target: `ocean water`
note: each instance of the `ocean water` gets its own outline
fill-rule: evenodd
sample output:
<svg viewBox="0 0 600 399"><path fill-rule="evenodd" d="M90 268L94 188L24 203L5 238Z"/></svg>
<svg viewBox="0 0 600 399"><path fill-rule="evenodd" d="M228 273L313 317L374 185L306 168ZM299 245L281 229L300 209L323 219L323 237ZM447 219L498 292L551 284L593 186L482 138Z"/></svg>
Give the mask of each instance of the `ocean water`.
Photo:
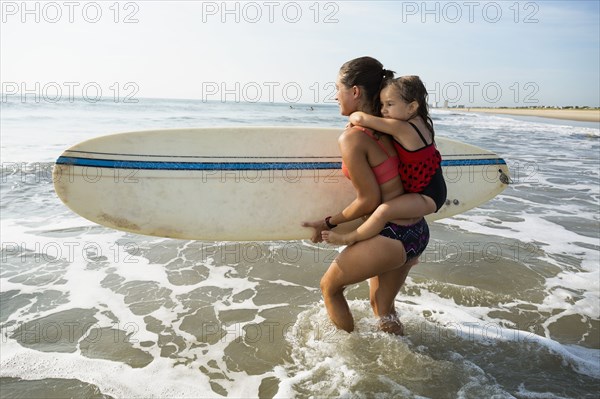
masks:
<svg viewBox="0 0 600 399"><path fill-rule="evenodd" d="M87 101L37 102L32 99L2 102L0 129L2 138L0 312L0 393L2 397L179 398L219 397L474 398L597 398L600 385L600 128L597 124L433 110L437 134L493 150L506 159L514 182L499 196L477 209L431 224L432 242L395 301L408 335L400 338L376 331L365 282L346 289L358 330L351 334L336 330L326 316L318 283L338 248L304 241L243 243L186 241L135 235L100 227L70 212L54 194L51 173L53 162L64 149L82 140L115 132L161 128L242 125L278 125L344 127L345 121L334 105L260 104L141 99L137 104Z"/></svg>

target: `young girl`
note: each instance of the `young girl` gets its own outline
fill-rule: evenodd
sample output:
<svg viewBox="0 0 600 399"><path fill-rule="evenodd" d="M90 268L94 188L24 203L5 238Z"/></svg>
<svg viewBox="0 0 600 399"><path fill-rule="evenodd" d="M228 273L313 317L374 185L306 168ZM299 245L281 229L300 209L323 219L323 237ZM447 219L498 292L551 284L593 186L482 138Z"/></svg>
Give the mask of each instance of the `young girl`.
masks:
<svg viewBox="0 0 600 399"><path fill-rule="evenodd" d="M400 226L389 221L421 217L438 211L446 200L446 187L441 168L441 155L435 146L433 124L428 111L426 88L418 76L406 76L386 81L380 94L382 118L355 111L350 116L350 123L391 135L400 160L399 173L406 193L380 205L358 229L348 234L339 234L329 230L321 232L323 240L329 243L350 245L358 241L362 241L380 234L393 239L401 239L406 226Z"/></svg>

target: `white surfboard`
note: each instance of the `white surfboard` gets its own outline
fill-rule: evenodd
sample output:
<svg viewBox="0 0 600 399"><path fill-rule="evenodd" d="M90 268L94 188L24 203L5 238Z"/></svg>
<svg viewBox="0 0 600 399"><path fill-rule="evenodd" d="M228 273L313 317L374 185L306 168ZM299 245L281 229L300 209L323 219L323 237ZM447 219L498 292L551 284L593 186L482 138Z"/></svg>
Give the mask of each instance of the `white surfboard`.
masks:
<svg viewBox="0 0 600 399"><path fill-rule="evenodd" d="M76 213L96 223L112 228L140 234L185 239L239 241L294 240L310 238L310 230L300 226L302 221L316 220L339 211L354 199L355 192L350 182L340 172L341 159L337 142L342 130L304 127L229 127L223 128L179 129L133 132L98 137L70 147L57 159L54 171L54 183L56 192L63 202ZM430 221L455 215L482 204L500 193L506 186L508 171L505 161L493 153L474 146L440 137L436 140L443 159L443 169L448 187L448 202L439 212L428 217Z"/></svg>

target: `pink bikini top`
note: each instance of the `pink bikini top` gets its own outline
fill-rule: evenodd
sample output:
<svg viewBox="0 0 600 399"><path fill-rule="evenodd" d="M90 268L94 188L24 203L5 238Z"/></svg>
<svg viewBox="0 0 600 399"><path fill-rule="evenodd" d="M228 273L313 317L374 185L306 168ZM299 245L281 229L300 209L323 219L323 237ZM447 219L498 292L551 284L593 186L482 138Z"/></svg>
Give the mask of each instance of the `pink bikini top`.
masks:
<svg viewBox="0 0 600 399"><path fill-rule="evenodd" d="M398 155L390 156L389 154L379 140L373 136L373 131L369 129L357 126L354 126L361 130L375 141L389 158L377 166L371 167L374 173L377 181L380 185L390 180L399 175L399 167L400 161ZM345 176L350 179L349 171L342 160L342 171Z"/></svg>

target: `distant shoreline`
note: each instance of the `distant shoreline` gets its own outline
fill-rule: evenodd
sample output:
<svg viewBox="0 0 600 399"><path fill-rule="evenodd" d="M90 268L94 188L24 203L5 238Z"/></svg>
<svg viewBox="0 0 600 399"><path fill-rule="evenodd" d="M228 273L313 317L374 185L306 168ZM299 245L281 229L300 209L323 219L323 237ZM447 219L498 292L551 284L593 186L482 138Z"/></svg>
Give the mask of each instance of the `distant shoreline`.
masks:
<svg viewBox="0 0 600 399"><path fill-rule="evenodd" d="M488 113L540 117L558 119L587 122L600 122L600 109L555 109L533 108L529 109L525 108L472 108L444 108L444 110L453 110L463 112Z"/></svg>

